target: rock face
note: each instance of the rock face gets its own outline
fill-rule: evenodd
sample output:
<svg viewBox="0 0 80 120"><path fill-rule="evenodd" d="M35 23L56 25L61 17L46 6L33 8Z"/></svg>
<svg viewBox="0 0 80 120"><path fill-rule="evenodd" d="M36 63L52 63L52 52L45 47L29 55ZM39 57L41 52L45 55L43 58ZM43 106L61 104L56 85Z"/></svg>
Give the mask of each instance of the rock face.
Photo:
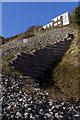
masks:
<svg viewBox="0 0 80 120"><path fill-rule="evenodd" d="M22 88L25 83L25 78L19 78L7 76L5 78L3 75L3 90L2 88L3 95L2 99L3 103L2 106L3 110L2 111L3 115L2 116L2 120L49 120L55 120L53 119L60 120L67 120L65 119L74 120L79 120L80 118L80 106L77 104L70 103L66 101L59 101L51 99L47 92L40 89L38 84L34 83L34 85L32 86L28 84L26 84L26 89L28 89L32 87L32 90L27 93L24 91L22 91Z"/></svg>

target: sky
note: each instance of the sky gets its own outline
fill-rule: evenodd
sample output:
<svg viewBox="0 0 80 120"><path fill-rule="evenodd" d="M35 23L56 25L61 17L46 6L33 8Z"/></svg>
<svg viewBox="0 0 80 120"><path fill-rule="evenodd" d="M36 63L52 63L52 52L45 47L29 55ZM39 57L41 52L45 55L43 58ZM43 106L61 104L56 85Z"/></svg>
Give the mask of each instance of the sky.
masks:
<svg viewBox="0 0 80 120"><path fill-rule="evenodd" d="M57 16L64 13L64 12L68 12L67 11L71 13L71 11L75 9L78 5L78 3L76 2L37 2L39 3L35 2L3 2L2 5L2 36L6 37L5 38L9 37L14 36L16 35L24 32L31 26L37 25L42 26L50 22L51 22L52 19Z"/></svg>

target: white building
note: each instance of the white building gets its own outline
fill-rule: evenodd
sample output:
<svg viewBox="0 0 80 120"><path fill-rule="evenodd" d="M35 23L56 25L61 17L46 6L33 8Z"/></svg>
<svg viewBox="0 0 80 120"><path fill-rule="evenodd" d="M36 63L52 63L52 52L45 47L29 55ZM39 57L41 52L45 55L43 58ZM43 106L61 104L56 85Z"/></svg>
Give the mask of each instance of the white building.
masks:
<svg viewBox="0 0 80 120"><path fill-rule="evenodd" d="M50 27L51 25L52 27L52 22L49 23L42 27L45 29Z"/></svg>
<svg viewBox="0 0 80 120"><path fill-rule="evenodd" d="M45 29L50 27L51 26L59 26L66 25L70 24L70 17L68 12L65 13L60 15L53 19L52 18L52 22L49 23L42 27Z"/></svg>

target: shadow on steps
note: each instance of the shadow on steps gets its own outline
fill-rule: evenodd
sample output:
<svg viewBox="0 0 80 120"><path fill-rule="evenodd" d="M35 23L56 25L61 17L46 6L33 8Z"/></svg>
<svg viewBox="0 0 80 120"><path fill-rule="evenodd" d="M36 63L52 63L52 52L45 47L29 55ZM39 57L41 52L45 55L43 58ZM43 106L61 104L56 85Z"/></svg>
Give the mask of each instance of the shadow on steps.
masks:
<svg viewBox="0 0 80 120"><path fill-rule="evenodd" d="M39 86L44 86L42 87L46 86L46 87L50 85L54 85L55 84L53 80L52 81L53 77L52 73L55 68L60 61L61 61L64 54L68 49L70 45L71 41L71 39L66 39L63 41L61 41L53 45L47 46L45 48L38 50L32 54L29 54L21 53L21 55L18 55L16 60L13 61L13 65L15 69L19 70L22 74L26 76L30 76L33 79L41 85Z"/></svg>

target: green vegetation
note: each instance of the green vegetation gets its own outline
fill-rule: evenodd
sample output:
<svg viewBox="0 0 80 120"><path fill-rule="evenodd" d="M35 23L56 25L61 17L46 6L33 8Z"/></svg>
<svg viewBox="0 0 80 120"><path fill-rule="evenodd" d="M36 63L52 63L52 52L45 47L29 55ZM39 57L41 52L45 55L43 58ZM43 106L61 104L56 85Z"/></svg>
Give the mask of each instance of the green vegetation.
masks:
<svg viewBox="0 0 80 120"><path fill-rule="evenodd" d="M27 38L34 37L36 32L42 31L43 30L42 26L32 26L24 33L22 38Z"/></svg>
<svg viewBox="0 0 80 120"><path fill-rule="evenodd" d="M55 84L51 87L47 89L51 95L54 99L60 99L71 100L72 97L76 103L78 101L80 97L79 84L78 73L79 75L78 68L78 48L77 44L78 40L78 35L75 35L74 40L73 40L71 45L69 49L65 54L62 59L62 60L56 67L53 71L53 81Z"/></svg>
<svg viewBox="0 0 80 120"><path fill-rule="evenodd" d="M33 92L33 87L34 83L32 79L28 78L25 80L24 86L23 84L22 89L23 93L24 91L29 94L31 94L32 90ZM29 85L30 85L30 87L26 86Z"/></svg>
<svg viewBox="0 0 80 120"><path fill-rule="evenodd" d="M4 74L8 74L14 76L20 76L20 72L16 70L15 72L7 63L7 61L8 61L15 57L15 54L13 53L11 54L10 54L7 56L3 56L2 59L2 73Z"/></svg>
<svg viewBox="0 0 80 120"><path fill-rule="evenodd" d="M12 41L19 35L14 35L16 36L12 36L4 39L5 42L3 43L6 43L10 41Z"/></svg>
<svg viewBox="0 0 80 120"><path fill-rule="evenodd" d="M15 70L15 71L9 66L5 63L3 64L2 65L2 72L4 75L7 74L13 76L19 77L21 73L19 71Z"/></svg>
<svg viewBox="0 0 80 120"><path fill-rule="evenodd" d="M43 30L42 26L32 26L26 31L29 33L37 32Z"/></svg>
<svg viewBox="0 0 80 120"><path fill-rule="evenodd" d="M72 12L71 19L72 23L77 23L75 24L80 25L80 6L79 6Z"/></svg>
<svg viewBox="0 0 80 120"><path fill-rule="evenodd" d="M29 37L34 37L36 35L32 33L25 33L23 37L22 38L22 39L31 38Z"/></svg>
<svg viewBox="0 0 80 120"><path fill-rule="evenodd" d="M2 66L2 73L5 74L10 73L11 70L9 66L5 63L3 63Z"/></svg>
<svg viewBox="0 0 80 120"><path fill-rule="evenodd" d="M54 81L57 83L55 84L59 89L59 90L57 93L57 90L55 95L59 93L58 92L59 92L63 93L59 95L63 97L61 98L66 98L71 99L72 96L75 100L76 101L78 101L79 97L79 90L78 86L79 88L78 83L79 85L78 76L78 68L71 65L72 64L64 63L60 63L59 66L57 66L53 73L54 79ZM59 96L58 97L59 99Z"/></svg>
<svg viewBox="0 0 80 120"><path fill-rule="evenodd" d="M12 69L11 74L13 76L19 77L20 76L20 72L18 71L13 71Z"/></svg>
<svg viewBox="0 0 80 120"><path fill-rule="evenodd" d="M5 38L2 36L0 36L0 45L5 44Z"/></svg>
<svg viewBox="0 0 80 120"><path fill-rule="evenodd" d="M4 63L2 65L2 72L4 75L7 74L13 76L19 77L21 73L17 70L14 71L8 64Z"/></svg>
<svg viewBox="0 0 80 120"><path fill-rule="evenodd" d="M20 39L26 39L27 38L34 37L36 35L34 33L30 33L26 32L27 33L24 33L23 37Z"/></svg>
<svg viewBox="0 0 80 120"><path fill-rule="evenodd" d="M78 26L76 23L72 23L69 25L67 26L73 29L78 30L79 27Z"/></svg>
<svg viewBox="0 0 80 120"><path fill-rule="evenodd" d="M11 54L7 56L3 56L2 59L2 71L4 74L9 73L10 73L11 69L6 62L9 60L12 60L10 59L14 58L15 55L13 54Z"/></svg>
<svg viewBox="0 0 80 120"><path fill-rule="evenodd" d="M7 56L3 56L2 59L3 62L10 60L15 57L15 54L13 53L11 54L10 54Z"/></svg>

